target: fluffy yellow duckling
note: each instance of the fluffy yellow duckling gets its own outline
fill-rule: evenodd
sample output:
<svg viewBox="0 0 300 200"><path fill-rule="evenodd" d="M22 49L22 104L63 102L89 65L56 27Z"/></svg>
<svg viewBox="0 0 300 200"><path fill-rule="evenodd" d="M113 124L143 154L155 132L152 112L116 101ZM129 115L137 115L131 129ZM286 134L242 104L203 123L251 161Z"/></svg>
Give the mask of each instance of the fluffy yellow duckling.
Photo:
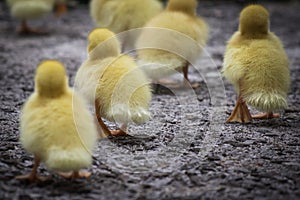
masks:
<svg viewBox="0 0 300 200"><path fill-rule="evenodd" d="M87 98L91 105L95 105L96 114L99 124L106 135L125 135L128 123L132 122L139 124L146 122L150 118L149 107L149 103L151 99L151 91L146 77L142 71L137 66L134 60L129 56L120 54L120 45L114 33L106 29L97 28L90 33L88 37L89 42L88 47L89 58L87 60L79 69L76 76L75 84L80 93ZM122 125L120 130L110 131L102 121L101 117L113 122L121 123Z"/></svg>
<svg viewBox="0 0 300 200"><path fill-rule="evenodd" d="M66 1L68 0L55 0L54 7L55 5L55 15L58 17L66 13L67 11L67 6Z"/></svg>
<svg viewBox="0 0 300 200"><path fill-rule="evenodd" d="M30 28L27 23L27 20L35 19L40 17L52 11L54 0L6 0L10 8L10 13L12 17L16 18L21 20L21 26L19 32L22 33L41 33L41 31L34 29Z"/></svg>
<svg viewBox="0 0 300 200"><path fill-rule="evenodd" d="M162 3L157 0L96 0L92 0L90 4L90 14L96 26L100 28L107 28L114 32L114 33L118 33L132 29L137 28L144 26L146 22L156 15L162 11ZM126 40L130 40L132 38L126 38ZM127 46L124 43L123 46ZM123 42L126 43L126 41Z"/></svg>
<svg viewBox="0 0 300 200"><path fill-rule="evenodd" d="M238 97L236 105L232 113L226 122L237 122L244 123L249 122L254 118L268 118L279 117L279 114L273 114L273 111L281 110L287 107L287 95L290 84L290 76L288 64L288 60L280 40L275 34L269 31L269 15L267 10L263 7L259 5L250 5L242 10L240 14L240 20L239 29L231 38L228 42L224 56L223 71L224 76L234 85L238 93ZM250 115L247 104L252 106L261 111L266 113L253 116Z"/></svg>
<svg viewBox="0 0 300 200"><path fill-rule="evenodd" d="M83 99L72 91L68 86L66 74L64 67L60 62L52 60L48 60L41 63L36 70L35 81L35 90L23 107L21 115L21 133L20 140L24 148L30 153L34 154L34 165L31 174L17 177L19 179L28 179L31 181L42 180L37 174L37 168L42 161L49 169L62 172L73 171L69 177L73 178L84 177L88 177L90 173L78 170L90 166L92 162L92 157L91 153L97 139L97 131L92 116L87 109Z"/></svg>
<svg viewBox="0 0 300 200"><path fill-rule="evenodd" d="M165 11L152 18L144 27L148 28L143 30L136 44L138 51L139 64L150 78L154 80L158 80L164 77L172 74L177 71L182 71L184 76L184 83L189 85L188 70L189 62L184 58L169 51L163 50L164 46L171 47L175 51L182 50L186 52L186 54L193 54L195 50L193 46L181 42L184 37L188 37L194 40L200 47L204 47L208 38L208 26L202 18L196 15L197 1L195 0L169 0ZM161 49L149 49L145 48L149 44L161 45ZM152 27L164 29L161 32L150 29ZM168 29L170 33L163 33Z"/></svg>

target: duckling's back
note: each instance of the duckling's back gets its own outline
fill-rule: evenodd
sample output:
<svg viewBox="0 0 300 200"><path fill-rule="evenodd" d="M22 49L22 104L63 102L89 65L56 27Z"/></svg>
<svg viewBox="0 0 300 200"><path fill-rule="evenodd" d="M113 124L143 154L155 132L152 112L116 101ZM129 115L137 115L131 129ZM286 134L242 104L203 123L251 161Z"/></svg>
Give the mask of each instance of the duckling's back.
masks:
<svg viewBox="0 0 300 200"><path fill-rule="evenodd" d="M54 4L54 0L6 0L11 9L11 15L19 19L32 19L40 17L40 16L49 12L52 10Z"/></svg>
<svg viewBox="0 0 300 200"><path fill-rule="evenodd" d="M203 46L205 45L208 37L208 26L202 18L194 16L190 16L186 14L181 12L171 11L164 11L164 12L151 19L145 26L147 28L152 28L150 27L159 28L170 30L170 35L172 38L171 32L182 34L194 40L198 45ZM140 42L142 45L145 40L153 40L150 38L148 38L147 31L149 29L145 29L140 37L137 46ZM174 49L179 48L183 48L181 47L185 45L176 40L177 38L174 37ZM155 41L151 41L157 43L163 43L165 39L168 39L167 36L164 38L163 36L159 42L157 37ZM159 32L156 33L159 34Z"/></svg>
<svg viewBox="0 0 300 200"><path fill-rule="evenodd" d="M40 157L47 167L53 170L65 171L76 170L89 166L92 162L91 157L92 150L95 144L97 137L96 129L93 123L93 119L89 112L85 108L83 100L78 96L69 91L67 93L57 98L40 98L35 92L29 99L22 110L21 121L21 135L20 139L26 150Z"/></svg>
<svg viewBox="0 0 300 200"><path fill-rule="evenodd" d="M159 1L155 0L142 0L144 1L138 0L92 0L90 5L90 9L91 15L95 23L99 27L106 27L113 31L113 32L117 33L135 28L141 27L149 20L158 13L162 11L162 5Z"/></svg>
<svg viewBox="0 0 300 200"><path fill-rule="evenodd" d="M239 33L236 33L229 42L224 57L224 76L235 85L237 89L239 88L238 84L240 79L241 88L244 99L247 103L263 111L269 111L280 110L286 107L287 103L286 99L290 84L290 77L287 57L280 41L273 33L269 33L265 38L251 39L245 39L241 37Z"/></svg>
<svg viewBox="0 0 300 200"><path fill-rule="evenodd" d="M139 64L150 78L154 79L158 79L167 75L169 75L186 65L186 58L182 55L176 54L182 52L190 57L198 52L198 57L201 52L199 52L195 49L195 43L201 47L205 46L208 36L208 26L204 20L195 16L190 16L182 12L170 11L165 11L152 19L145 25L146 29L143 30L137 42L136 46L138 50ZM155 49L147 49L148 46L153 46L158 47ZM181 42L188 39L195 42ZM152 26L156 29L151 29Z"/></svg>

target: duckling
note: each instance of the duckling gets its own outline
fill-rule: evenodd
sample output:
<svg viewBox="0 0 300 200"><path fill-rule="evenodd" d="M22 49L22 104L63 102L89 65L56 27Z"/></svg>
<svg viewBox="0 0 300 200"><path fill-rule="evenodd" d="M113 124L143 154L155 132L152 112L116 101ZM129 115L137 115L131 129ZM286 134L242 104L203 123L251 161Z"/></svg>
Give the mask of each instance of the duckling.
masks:
<svg viewBox="0 0 300 200"><path fill-rule="evenodd" d="M189 62L184 58L170 51L164 50L164 46L171 47L176 51L181 50L185 52L191 57L195 52L194 47L189 44L181 42L184 37L188 37L194 40L199 46L203 48L207 42L208 36L209 28L204 19L196 15L197 1L195 0L169 0L165 11L152 18L145 26L147 28L143 30L138 39L136 45L138 52L139 65L151 79L156 81L162 78L173 74L177 71L183 72L184 78L184 85L186 86L190 84L188 77L188 72ZM148 44L160 45L161 49L145 48ZM151 29L152 27L156 28L160 28L164 31L155 30ZM198 87L197 84L193 84L194 88ZM167 29L169 33L164 33Z"/></svg>
<svg viewBox="0 0 300 200"><path fill-rule="evenodd" d="M116 33L121 33L121 32L136 28L139 28L145 25L146 22L156 15L162 11L162 3L157 0L142 0L144 1L138 0L92 0L90 4L90 14L96 26L100 28L107 28ZM123 49L132 39L128 34L123 43Z"/></svg>
<svg viewBox="0 0 300 200"><path fill-rule="evenodd" d="M67 11L67 7L66 0L55 0L54 6L55 8L55 15L58 17L66 13Z"/></svg>
<svg viewBox="0 0 300 200"><path fill-rule="evenodd" d="M42 31L28 27L27 20L36 19L52 11L54 0L6 0L10 8L10 13L12 17L16 18L21 20L21 26L19 30L19 32L24 34L33 33L43 33Z"/></svg>
<svg viewBox="0 0 300 200"><path fill-rule="evenodd" d="M35 91L26 102L22 110L21 115L20 140L23 147L30 153L34 154L34 166L30 174L22 176L18 176L17 179L27 179L31 181L43 180L43 178L38 176L37 171L40 162L45 163L46 167L51 170L63 172L68 171L74 171L71 175L65 178L72 178L89 177L91 173L83 171L78 171L82 168L90 166L92 161L91 154L97 139L97 133L95 124L93 122L93 116L90 114L82 97L72 91L68 86L66 74L63 64L54 60L46 60L39 65L36 71L35 80Z"/></svg>
<svg viewBox="0 0 300 200"><path fill-rule="evenodd" d="M250 122L252 118L259 119L266 119L279 117L279 115L272 112L281 110L287 107L287 95L290 85L290 81L289 62L280 39L273 33L269 29L269 13L262 5L251 5L241 10L239 21L239 30L233 34L227 45L225 52L223 66L222 70L224 75L234 86L238 94L238 98L234 110L226 122L236 122L245 123ZM247 106L247 104L265 113L257 115L251 116Z"/></svg>
<svg viewBox="0 0 300 200"><path fill-rule="evenodd" d="M127 55L120 54L120 44L115 35L115 34L107 29L96 28L88 35L88 46L87 50L89 55L88 59L84 62L77 72L75 82L76 87L81 94L86 97L89 103L95 107L95 110L98 121L105 135L112 135L117 136L127 134L127 127L130 122L140 124L145 122L150 119L149 104L151 97L151 90L147 79L143 72L137 66L133 58ZM117 122L122 124L121 129L117 130L109 130L102 120L102 117L113 122Z"/></svg>

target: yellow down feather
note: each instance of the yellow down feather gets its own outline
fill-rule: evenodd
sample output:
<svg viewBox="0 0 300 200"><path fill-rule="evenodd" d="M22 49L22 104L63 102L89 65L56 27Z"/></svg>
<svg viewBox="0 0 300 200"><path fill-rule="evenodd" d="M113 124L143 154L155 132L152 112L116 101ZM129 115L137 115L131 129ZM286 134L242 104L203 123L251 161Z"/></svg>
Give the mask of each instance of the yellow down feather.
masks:
<svg viewBox="0 0 300 200"><path fill-rule="evenodd" d="M78 70L75 81L76 87L83 96L85 96L91 105L95 105L95 100L98 100L101 114L102 117L112 121L123 123L133 122L139 124L145 122L150 118L149 105L151 98L151 91L146 77L142 71L137 66L134 60L129 56L120 54L120 48L117 40L112 32L106 29L96 29L91 32L88 38L89 42L88 48L89 52L89 58Z"/></svg>
<svg viewBox="0 0 300 200"><path fill-rule="evenodd" d="M25 149L41 159L49 169L59 171L67 171L78 170L90 166L92 162L92 151L97 140L97 135L96 128L93 122L93 118L88 111L82 98L73 92L67 85L67 80L64 68L62 64L56 61L45 61L39 65L36 72L35 83L35 91L26 102L21 113L21 133L20 140Z"/></svg>
<svg viewBox="0 0 300 200"><path fill-rule="evenodd" d="M185 55L190 57L195 54L195 43L201 47L204 47L208 38L209 29L204 19L196 15L197 1L195 0L187 0L183 1L175 0L169 0L166 10L153 18L143 27L147 28L143 30L137 41L136 46L138 50L139 65L151 79L159 79L181 70L187 63L187 58L181 57L184 55L178 55L175 53L183 51ZM182 42L187 37L195 42L186 43ZM150 48L146 48L150 46L157 46L157 49ZM161 31L158 29L151 29L151 27L164 29ZM168 51L169 47L174 52Z"/></svg>
<svg viewBox="0 0 300 200"><path fill-rule="evenodd" d="M289 89L290 83L289 63L280 39L273 33L269 31L269 19L268 12L261 5L252 5L245 8L241 13L239 31L233 34L227 45L224 56L223 71L224 76L235 86L237 92L241 91L243 99L250 105L261 111L270 112L283 109L287 107L287 102L286 100Z"/></svg>
<svg viewBox="0 0 300 200"><path fill-rule="evenodd" d="M162 4L157 0L96 0L92 0L90 4L90 13L93 20L97 27L103 28L107 28L116 33L120 33L120 32L132 29L141 27L149 20L160 12L162 11Z"/></svg>

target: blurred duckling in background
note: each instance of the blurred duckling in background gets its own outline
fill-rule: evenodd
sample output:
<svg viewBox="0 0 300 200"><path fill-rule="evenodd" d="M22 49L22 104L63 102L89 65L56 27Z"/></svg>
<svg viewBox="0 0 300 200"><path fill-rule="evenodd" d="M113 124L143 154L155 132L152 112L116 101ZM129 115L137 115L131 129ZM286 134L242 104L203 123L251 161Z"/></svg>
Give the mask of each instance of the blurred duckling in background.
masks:
<svg viewBox="0 0 300 200"><path fill-rule="evenodd" d="M290 76L288 60L281 42L279 38L273 33L269 31L269 15L267 10L261 5L250 5L242 10L240 14L240 20L239 29L231 38L228 42L224 56L223 71L224 76L234 85L238 95L236 105L232 113L226 122L238 122L243 123L250 122L252 118L265 119L279 117L279 114L274 114L273 111L281 110L287 107L287 94L289 90L290 82ZM247 104L265 113L253 116L250 115Z"/></svg>
<svg viewBox="0 0 300 200"><path fill-rule="evenodd" d="M89 58L82 65L79 69L76 76L75 83L76 87L79 91L95 108L97 119L105 135L113 135L115 136L127 134L127 127L130 122L133 122L139 124L146 122L150 118L149 105L151 98L151 92L148 80L141 69L138 68L134 60L129 56L120 54L120 45L114 33L106 29L96 28L88 36L88 49ZM117 122L123 124L119 130L109 130L102 120L101 117L113 122Z"/></svg>
<svg viewBox="0 0 300 200"><path fill-rule="evenodd" d="M17 179L28 179L31 181L43 180L37 174L37 170L40 162L44 162L47 167L51 170L62 172L67 172L74 171L68 175L64 174L66 178L90 177L90 172L78 171L81 169L90 166L92 162L92 156L91 154L97 140L97 131L92 116L87 109L83 99L72 91L68 86L68 82L64 67L60 62L53 60L48 60L41 63L36 70L35 81L35 91L26 102L21 113L21 134L20 139L21 143L26 150L34 155L34 166L30 175L18 176Z"/></svg>
<svg viewBox="0 0 300 200"><path fill-rule="evenodd" d="M28 27L27 20L35 19L39 18L48 13L52 11L54 2L54 0L6 0L10 8L10 12L11 16L20 20L21 20L21 26L19 30L19 32L24 34L33 33L45 33L41 30L39 30Z"/></svg>
<svg viewBox="0 0 300 200"><path fill-rule="evenodd" d="M90 3L90 14L96 26L100 28L107 28L115 33L121 33L121 32L136 28L139 28L145 25L146 22L156 15L162 11L163 7L161 2L157 0L92 0ZM128 42L124 41L122 47L126 46ZM126 37L125 40L131 40L131 38Z"/></svg>
<svg viewBox="0 0 300 200"><path fill-rule="evenodd" d="M195 0L169 0L165 11L152 18L144 27L148 28L143 30L136 44L138 51L139 64L149 77L150 78L156 81L162 78L173 74L177 71L183 72L184 78L184 86L190 85L190 82L188 78L188 71L189 63L186 59L167 50L163 50L165 45L173 48L175 52L181 49L189 54L194 54L195 52L194 48L188 44L181 42L184 37L188 37L195 41L199 46L203 48L207 42L209 29L204 19L196 15L197 1ZM162 32L152 30L151 27L160 28L164 30L170 30L170 32L166 34ZM161 45L161 49L145 48L149 44ZM193 87L195 88L200 85L194 83Z"/></svg>
<svg viewBox="0 0 300 200"><path fill-rule="evenodd" d="M59 17L62 15L67 13L67 5L66 1L68 0L55 0L54 6L55 10L55 14L58 18Z"/></svg>

